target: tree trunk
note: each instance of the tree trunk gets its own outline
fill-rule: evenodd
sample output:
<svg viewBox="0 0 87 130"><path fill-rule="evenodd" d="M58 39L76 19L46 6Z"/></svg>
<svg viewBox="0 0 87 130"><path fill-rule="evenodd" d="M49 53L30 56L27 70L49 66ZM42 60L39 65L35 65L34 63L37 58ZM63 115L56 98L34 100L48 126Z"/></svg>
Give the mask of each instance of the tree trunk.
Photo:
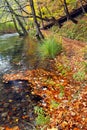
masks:
<svg viewBox="0 0 87 130"><path fill-rule="evenodd" d="M13 0L16 2L20 9L21 15L23 16L23 9L19 2L17 0ZM24 22L26 26L27 24L25 18L23 17L22 18Z"/></svg>
<svg viewBox="0 0 87 130"><path fill-rule="evenodd" d="M44 23L42 17L41 7L40 6L38 0L37 1L38 8L39 12L39 15L41 19L42 27L44 27Z"/></svg>
<svg viewBox="0 0 87 130"><path fill-rule="evenodd" d="M73 23L77 24L77 20L76 20L72 18L71 17L69 13L69 11L67 5L66 0L64 0L64 10L66 14L67 18L68 21L70 19Z"/></svg>
<svg viewBox="0 0 87 130"><path fill-rule="evenodd" d="M17 15L12 8L8 1L9 0L5 0L9 9L10 13L15 16L16 20L17 20L19 25L21 28L23 32L23 33L24 34L20 33L19 32L17 28L16 28L18 33L19 33L19 35L24 35L24 36L28 35L28 33L24 26L23 25L23 24ZM15 22L14 19L12 20ZM13 24L15 25L15 23ZM13 16L12 15L12 17L13 17ZM15 27L16 27L16 26L15 26Z"/></svg>
<svg viewBox="0 0 87 130"><path fill-rule="evenodd" d="M70 17L67 5L66 0L64 0L64 10L67 16L68 21L70 18Z"/></svg>
<svg viewBox="0 0 87 130"><path fill-rule="evenodd" d="M86 13L84 8L83 5L82 0L79 0L82 8L83 13Z"/></svg>
<svg viewBox="0 0 87 130"><path fill-rule="evenodd" d="M29 0L32 13L34 22L35 24L36 29L37 33L36 35L38 37L36 38L43 39L44 37L40 30L39 25L37 21L36 14L34 7L34 3L33 0Z"/></svg>
<svg viewBox="0 0 87 130"><path fill-rule="evenodd" d="M16 30L21 37L21 33L17 26L17 24L14 16L13 15L14 14L11 14L12 16L13 22Z"/></svg>

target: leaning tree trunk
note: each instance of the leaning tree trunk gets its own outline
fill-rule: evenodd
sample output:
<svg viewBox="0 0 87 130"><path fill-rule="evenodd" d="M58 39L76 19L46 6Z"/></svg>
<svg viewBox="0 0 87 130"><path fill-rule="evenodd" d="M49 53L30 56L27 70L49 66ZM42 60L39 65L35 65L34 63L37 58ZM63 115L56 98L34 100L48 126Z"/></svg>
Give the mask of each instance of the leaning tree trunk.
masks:
<svg viewBox="0 0 87 130"><path fill-rule="evenodd" d="M28 33L23 24L17 15L15 15L16 18L18 22L22 29L24 36L27 36L28 34Z"/></svg>
<svg viewBox="0 0 87 130"><path fill-rule="evenodd" d="M19 35L22 34L21 35L25 36L29 34L28 33L24 26L23 25L23 24L17 15L14 11L10 4L9 4L8 0L5 0L5 2L6 2L8 7L11 14L12 15L14 15L16 19L17 20L19 25L21 28L23 32L23 34L21 33L19 33L18 29L17 32L18 30ZM15 24L15 23L14 22L14 24ZM17 29L17 28L16 27L16 29Z"/></svg>
<svg viewBox="0 0 87 130"><path fill-rule="evenodd" d="M33 18L35 25L37 33L36 35L39 39L43 39L44 37L40 30L39 25L37 21L36 14L34 7L34 3L33 0L29 0L32 13Z"/></svg>
<svg viewBox="0 0 87 130"><path fill-rule="evenodd" d="M14 16L13 15L14 14L11 14L12 16L13 22L16 30L21 37L21 33L17 26L17 24Z"/></svg>
<svg viewBox="0 0 87 130"><path fill-rule="evenodd" d="M22 6L21 6L19 1L15 0L14 0L19 7L20 9L21 15L23 16L23 9ZM22 18L26 26L26 21L24 17L23 17Z"/></svg>

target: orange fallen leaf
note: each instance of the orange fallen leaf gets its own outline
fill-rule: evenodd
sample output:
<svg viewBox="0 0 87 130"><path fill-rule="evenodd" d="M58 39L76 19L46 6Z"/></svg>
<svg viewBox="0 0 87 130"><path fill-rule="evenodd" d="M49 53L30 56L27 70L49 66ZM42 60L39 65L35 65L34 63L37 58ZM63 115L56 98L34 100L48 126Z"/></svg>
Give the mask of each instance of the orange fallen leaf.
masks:
<svg viewBox="0 0 87 130"><path fill-rule="evenodd" d="M81 130L79 128L75 128L72 130Z"/></svg>
<svg viewBox="0 0 87 130"><path fill-rule="evenodd" d="M6 127L5 130L20 130L18 126L16 126L12 128Z"/></svg>
<svg viewBox="0 0 87 130"><path fill-rule="evenodd" d="M14 130L12 128L6 127L5 130Z"/></svg>
<svg viewBox="0 0 87 130"><path fill-rule="evenodd" d="M24 115L26 116L22 116L22 119L24 119L28 118L28 115Z"/></svg>
<svg viewBox="0 0 87 130"><path fill-rule="evenodd" d="M63 121L61 125L64 129L68 124L66 121Z"/></svg>

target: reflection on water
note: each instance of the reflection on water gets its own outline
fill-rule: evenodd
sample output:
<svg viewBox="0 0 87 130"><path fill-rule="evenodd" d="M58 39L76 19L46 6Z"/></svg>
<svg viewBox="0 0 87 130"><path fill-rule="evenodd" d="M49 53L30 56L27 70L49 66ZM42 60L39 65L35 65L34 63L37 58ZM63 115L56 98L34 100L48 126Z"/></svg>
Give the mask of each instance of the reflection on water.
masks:
<svg viewBox="0 0 87 130"><path fill-rule="evenodd" d="M4 57L0 55L0 73L5 73L6 71L11 69L10 60L9 62L10 58L8 56L4 58Z"/></svg>
<svg viewBox="0 0 87 130"><path fill-rule="evenodd" d="M14 72L23 71L27 69L45 68L46 68L46 62L42 62L39 55L37 49L38 51L38 45L41 43L39 43L35 40L33 40L30 38L29 37L23 38L18 37L16 33L14 34L6 34L2 36L0 36L0 74L3 73L8 73L13 71Z"/></svg>
<svg viewBox="0 0 87 130"><path fill-rule="evenodd" d="M15 36L18 36L18 33L15 33L11 34L5 34L0 36L0 39L3 39Z"/></svg>
<svg viewBox="0 0 87 130"><path fill-rule="evenodd" d="M21 63L22 58L22 54L20 53L22 53L23 43L23 39L18 37L17 35L16 37L17 34L12 35L14 34L6 34L8 35L4 34L6 35L0 36L0 74L5 73L8 71L15 70L17 69L17 65L20 61ZM15 65L16 63L16 67Z"/></svg>

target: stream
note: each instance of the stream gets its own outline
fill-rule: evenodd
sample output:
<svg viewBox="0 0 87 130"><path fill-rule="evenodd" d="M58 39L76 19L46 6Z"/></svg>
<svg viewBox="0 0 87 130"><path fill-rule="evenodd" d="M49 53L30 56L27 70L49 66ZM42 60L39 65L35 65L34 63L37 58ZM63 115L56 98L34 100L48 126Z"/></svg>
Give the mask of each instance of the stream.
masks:
<svg viewBox="0 0 87 130"><path fill-rule="evenodd" d="M46 63L45 62L43 63L39 57L39 55L37 51L38 45L37 41L30 38L29 37L25 38L19 37L17 33L13 33L15 34L7 34L0 36L0 126L6 126L10 127L17 126L22 130L31 130L35 129L35 124L36 126L35 119L36 115L34 113L34 106L36 106L39 100L40 102L41 98L36 95L35 96L31 94L31 84L24 80L9 81L9 82L4 84L2 81L3 80L2 78L4 74L16 73L25 71L26 70L30 70L38 68L44 68L46 67Z"/></svg>

